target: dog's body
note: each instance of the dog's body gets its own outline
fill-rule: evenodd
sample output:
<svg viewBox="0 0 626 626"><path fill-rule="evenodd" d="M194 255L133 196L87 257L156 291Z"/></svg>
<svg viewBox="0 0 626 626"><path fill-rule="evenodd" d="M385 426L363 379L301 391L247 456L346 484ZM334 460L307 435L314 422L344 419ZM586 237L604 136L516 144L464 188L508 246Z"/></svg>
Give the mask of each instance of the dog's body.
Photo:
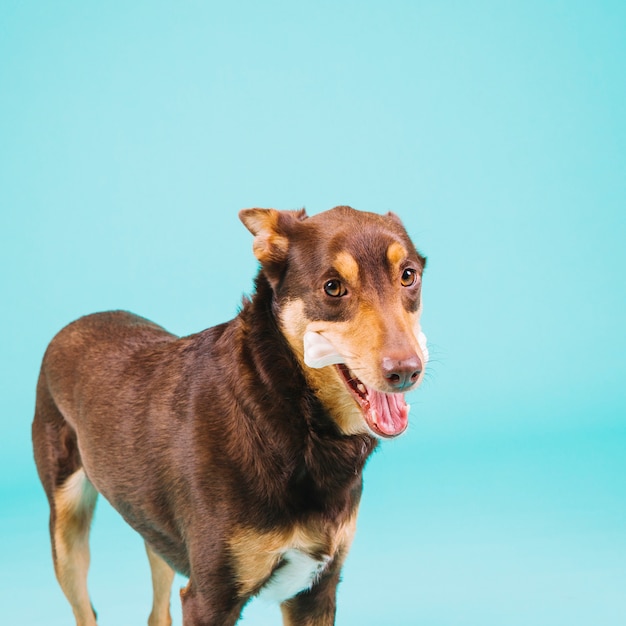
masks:
<svg viewBox="0 0 626 626"><path fill-rule="evenodd" d="M304 213L254 209L240 212L241 220L255 236L254 251L261 264L254 294L234 320L181 340L149 321L121 311L84 317L62 330L51 343L44 358L38 386L33 438L37 467L51 506L50 525L55 571L80 626L96 625L86 588L89 525L99 491L145 539L153 575L155 597L150 626L170 625L169 597L174 569L189 577L189 584L181 593L185 626L226 626L235 624L247 600L260 593L281 603L285 625L331 626L334 622L336 585L355 530L364 465L378 438L396 436L406 429L408 409L402 395L422 380L426 353L419 326L421 275L426 261L415 250L399 220L392 215L380 216L342 207L308 218Z"/></svg>

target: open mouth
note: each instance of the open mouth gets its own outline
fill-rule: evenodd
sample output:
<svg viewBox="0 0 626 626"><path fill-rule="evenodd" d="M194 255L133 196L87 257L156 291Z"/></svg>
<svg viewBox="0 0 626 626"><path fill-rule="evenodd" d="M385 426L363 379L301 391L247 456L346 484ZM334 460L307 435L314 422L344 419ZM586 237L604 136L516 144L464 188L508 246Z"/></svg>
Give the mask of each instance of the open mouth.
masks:
<svg viewBox="0 0 626 626"><path fill-rule="evenodd" d="M360 380L354 374L345 364L341 363L335 365L346 385L358 404L370 429L377 435L387 438L396 437L405 431L408 425L409 405L405 402L404 394L400 393L387 394L368 387Z"/></svg>

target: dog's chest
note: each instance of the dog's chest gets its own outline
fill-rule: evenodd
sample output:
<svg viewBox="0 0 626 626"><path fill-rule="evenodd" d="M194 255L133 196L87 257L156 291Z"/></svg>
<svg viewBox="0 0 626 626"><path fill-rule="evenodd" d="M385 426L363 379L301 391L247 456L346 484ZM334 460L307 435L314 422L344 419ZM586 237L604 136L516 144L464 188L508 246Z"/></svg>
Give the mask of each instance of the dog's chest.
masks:
<svg viewBox="0 0 626 626"><path fill-rule="evenodd" d="M342 559L350 544L354 533L356 520L356 510L351 516L334 523L325 520L281 530L265 531L258 531L252 528L240 528L231 538L230 547L233 567L239 586L242 598L257 595L272 601L282 602L313 586L328 569L333 567L336 559Z"/></svg>
<svg viewBox="0 0 626 626"><path fill-rule="evenodd" d="M289 549L283 553L280 562L265 585L261 589L259 596L263 599L280 603L311 587L326 568L331 559L327 554L317 558L298 549Z"/></svg>

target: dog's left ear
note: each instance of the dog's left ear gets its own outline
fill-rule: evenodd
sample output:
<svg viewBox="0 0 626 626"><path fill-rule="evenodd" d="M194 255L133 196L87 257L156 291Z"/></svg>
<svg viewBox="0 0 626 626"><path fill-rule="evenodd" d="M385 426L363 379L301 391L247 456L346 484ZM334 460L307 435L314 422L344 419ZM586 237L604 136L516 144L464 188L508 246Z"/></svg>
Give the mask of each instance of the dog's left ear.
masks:
<svg viewBox="0 0 626 626"><path fill-rule="evenodd" d="M390 211L384 216L391 219L399 225L403 227L404 229L404 225L398 215Z"/></svg>
<svg viewBox="0 0 626 626"><path fill-rule="evenodd" d="M241 210L238 217L246 227L254 236L253 251L272 283L278 269L287 259L289 244L289 234L297 224L307 218L305 210L295 211L282 211L271 209L252 208Z"/></svg>

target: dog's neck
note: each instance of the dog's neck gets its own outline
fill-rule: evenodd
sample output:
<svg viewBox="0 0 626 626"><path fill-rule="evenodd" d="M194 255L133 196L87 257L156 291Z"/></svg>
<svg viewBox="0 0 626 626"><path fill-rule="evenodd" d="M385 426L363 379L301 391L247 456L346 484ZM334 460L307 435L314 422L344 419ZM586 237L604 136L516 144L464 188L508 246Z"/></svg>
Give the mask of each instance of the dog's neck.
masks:
<svg viewBox="0 0 626 626"><path fill-rule="evenodd" d="M273 442L289 443L271 451L272 455L280 455L276 460L286 473L284 485L292 494L305 500L308 507L326 508L336 499L337 504L355 490L360 492L361 474L367 459L376 446L376 439L368 435L343 435L332 418L307 383L302 369L277 324L275 296L270 285L262 272L257 276L255 293L247 300L235 322L241 330L242 349L240 365L250 383L240 390L245 396L246 417L254 430L271 446Z"/></svg>

